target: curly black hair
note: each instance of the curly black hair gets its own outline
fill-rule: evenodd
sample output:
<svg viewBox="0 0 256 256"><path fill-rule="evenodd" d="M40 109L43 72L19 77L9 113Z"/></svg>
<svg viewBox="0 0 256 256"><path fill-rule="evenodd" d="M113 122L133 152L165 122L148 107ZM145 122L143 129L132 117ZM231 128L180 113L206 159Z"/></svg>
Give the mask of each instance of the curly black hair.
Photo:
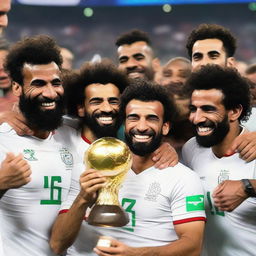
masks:
<svg viewBox="0 0 256 256"><path fill-rule="evenodd" d="M5 61L5 69L9 74L12 80L23 86L23 77L22 70L25 63L36 65L47 64L54 62L61 68L62 60L59 47L56 42L52 37L45 35L36 35L38 36L28 37L18 42L11 47Z"/></svg>
<svg viewBox="0 0 256 256"><path fill-rule="evenodd" d="M137 100L145 102L155 101L159 101L163 106L164 110L164 116L163 118L164 122L171 122L171 123L175 120L177 113L177 111L174 103L170 98L165 87L159 85L154 82L142 79L135 79L132 84L128 87L126 88L121 97L121 101L119 113L122 120L124 121L126 116L125 111L127 104L132 100Z"/></svg>
<svg viewBox="0 0 256 256"><path fill-rule="evenodd" d="M218 39L223 42L223 45L227 55L227 57L232 57L234 54L236 50L236 40L235 38L228 29L222 26L215 24L200 24L199 26L192 31L187 40L186 46L189 57L192 58L192 49L196 41L200 40L211 39Z"/></svg>
<svg viewBox="0 0 256 256"><path fill-rule="evenodd" d="M240 104L242 107L242 112L238 120L241 121L247 121L251 113L251 104L250 87L248 81L239 74L236 69L230 68L223 68L218 65L209 65L203 66L198 72L193 72L187 81L185 85L186 91L191 95L194 90L207 90L216 89L221 91L224 96L223 100L223 104L226 110L231 110L238 107Z"/></svg>
<svg viewBox="0 0 256 256"><path fill-rule="evenodd" d="M134 29L132 30L120 35L117 39L115 43L118 47L122 45L127 44L129 45L136 42L141 41L146 42L150 47L151 45L151 41L147 33L143 31L136 29Z"/></svg>
<svg viewBox="0 0 256 256"><path fill-rule="evenodd" d="M97 83L104 84L112 83L118 88L121 94L125 88L130 85L130 80L128 79L126 74L119 70L117 68L111 61L107 60L103 60L102 62L98 63L85 63L77 74L73 73L71 75L64 77L65 96L67 111L68 115L75 117L78 117L77 106L79 105L83 105L86 96L84 92L86 87L91 84Z"/></svg>

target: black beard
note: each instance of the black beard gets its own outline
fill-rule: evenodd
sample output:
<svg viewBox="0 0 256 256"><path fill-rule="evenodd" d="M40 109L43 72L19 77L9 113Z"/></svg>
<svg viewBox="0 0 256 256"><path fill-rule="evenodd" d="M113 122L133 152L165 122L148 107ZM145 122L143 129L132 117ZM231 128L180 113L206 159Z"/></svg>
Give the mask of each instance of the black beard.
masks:
<svg viewBox="0 0 256 256"><path fill-rule="evenodd" d="M133 142L133 135L134 131L132 129L129 133L125 133L125 139L127 144L132 152L136 155L141 156L145 156L152 153L160 146L163 135L159 133L157 135L156 133L152 131L151 134L147 133L141 133L137 132L137 134L146 135L144 134L150 135L152 135L152 138L150 142Z"/></svg>
<svg viewBox="0 0 256 256"><path fill-rule="evenodd" d="M117 137L117 132L120 126L120 121L118 117L118 113L110 112L112 113L104 113L90 115L87 113L85 113L85 115L82 120L82 125L84 125L88 126L93 133L96 137L96 138L109 137ZM98 117L102 115L105 116L110 116L115 120L112 124L106 125L100 125L97 120Z"/></svg>
<svg viewBox="0 0 256 256"><path fill-rule="evenodd" d="M60 96L55 100L56 105L55 109L51 110L42 110L39 105L43 102L49 102L53 101L46 98L42 99L38 97L32 98L27 98L23 93L20 97L19 102L19 107L21 111L25 117L28 125L32 130L45 131L52 131L58 128L62 123L62 117L64 113L64 107L63 98L64 97Z"/></svg>
<svg viewBox="0 0 256 256"><path fill-rule="evenodd" d="M211 147L215 145L217 145L222 142L228 133L230 129L230 128L227 115L226 115L221 122L219 122L216 124L211 123L215 126L213 132L213 133L207 136L199 136L196 132L196 139L198 144L203 147ZM196 127L195 125L194 127Z"/></svg>

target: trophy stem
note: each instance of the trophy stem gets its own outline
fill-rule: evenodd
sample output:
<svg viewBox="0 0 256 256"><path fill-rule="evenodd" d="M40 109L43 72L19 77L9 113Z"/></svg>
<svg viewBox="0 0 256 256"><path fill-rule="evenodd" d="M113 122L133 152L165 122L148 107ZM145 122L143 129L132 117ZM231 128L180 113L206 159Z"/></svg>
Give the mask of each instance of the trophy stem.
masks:
<svg viewBox="0 0 256 256"><path fill-rule="evenodd" d="M92 209L88 218L88 224L96 226L109 226L120 227L125 225L128 224L129 220L128 214L119 206L115 205L95 205Z"/></svg>

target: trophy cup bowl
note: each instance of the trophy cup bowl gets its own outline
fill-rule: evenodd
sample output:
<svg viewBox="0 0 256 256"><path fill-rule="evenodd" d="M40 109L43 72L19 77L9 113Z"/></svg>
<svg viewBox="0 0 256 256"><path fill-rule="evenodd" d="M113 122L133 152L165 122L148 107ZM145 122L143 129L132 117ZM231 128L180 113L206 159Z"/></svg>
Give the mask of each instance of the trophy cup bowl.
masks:
<svg viewBox="0 0 256 256"><path fill-rule="evenodd" d="M100 171L107 179L106 185L99 190L97 200L90 213L88 219L88 224L98 226L109 226L120 227L126 225L129 221L128 215L119 204L118 197L119 188L132 164L132 159L130 151L127 145L123 142L115 138L109 137L104 137L93 142L85 153L84 158L84 162L87 169L91 168Z"/></svg>

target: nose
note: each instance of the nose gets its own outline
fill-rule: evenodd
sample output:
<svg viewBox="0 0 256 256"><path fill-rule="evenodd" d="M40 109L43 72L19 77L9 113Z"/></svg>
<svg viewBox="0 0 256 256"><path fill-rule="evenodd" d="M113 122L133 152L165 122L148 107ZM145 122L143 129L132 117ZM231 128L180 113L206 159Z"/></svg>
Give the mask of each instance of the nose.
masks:
<svg viewBox="0 0 256 256"><path fill-rule="evenodd" d="M109 103L108 101L104 101L103 103L102 101L101 108L102 113L103 112L107 112L108 113L112 111L113 109Z"/></svg>
<svg viewBox="0 0 256 256"><path fill-rule="evenodd" d="M50 84L46 84L48 85L45 85L42 93L42 96L50 99L55 99L58 95L56 91L56 88Z"/></svg>
<svg viewBox="0 0 256 256"><path fill-rule="evenodd" d="M136 127L138 131L143 132L147 130L148 128L147 123L145 119L140 119L137 123Z"/></svg>
<svg viewBox="0 0 256 256"><path fill-rule="evenodd" d="M0 13L0 28L3 27L1 28L7 27L8 23L8 19L7 14L3 14L1 15Z"/></svg>
<svg viewBox="0 0 256 256"><path fill-rule="evenodd" d="M127 62L126 65L126 69L133 69L137 67L138 65L137 66L137 61L133 59L130 58Z"/></svg>
<svg viewBox="0 0 256 256"><path fill-rule="evenodd" d="M197 124L205 121L206 120L201 110L199 109L195 110L197 111L191 112L190 113L189 118L192 123L196 125Z"/></svg>

